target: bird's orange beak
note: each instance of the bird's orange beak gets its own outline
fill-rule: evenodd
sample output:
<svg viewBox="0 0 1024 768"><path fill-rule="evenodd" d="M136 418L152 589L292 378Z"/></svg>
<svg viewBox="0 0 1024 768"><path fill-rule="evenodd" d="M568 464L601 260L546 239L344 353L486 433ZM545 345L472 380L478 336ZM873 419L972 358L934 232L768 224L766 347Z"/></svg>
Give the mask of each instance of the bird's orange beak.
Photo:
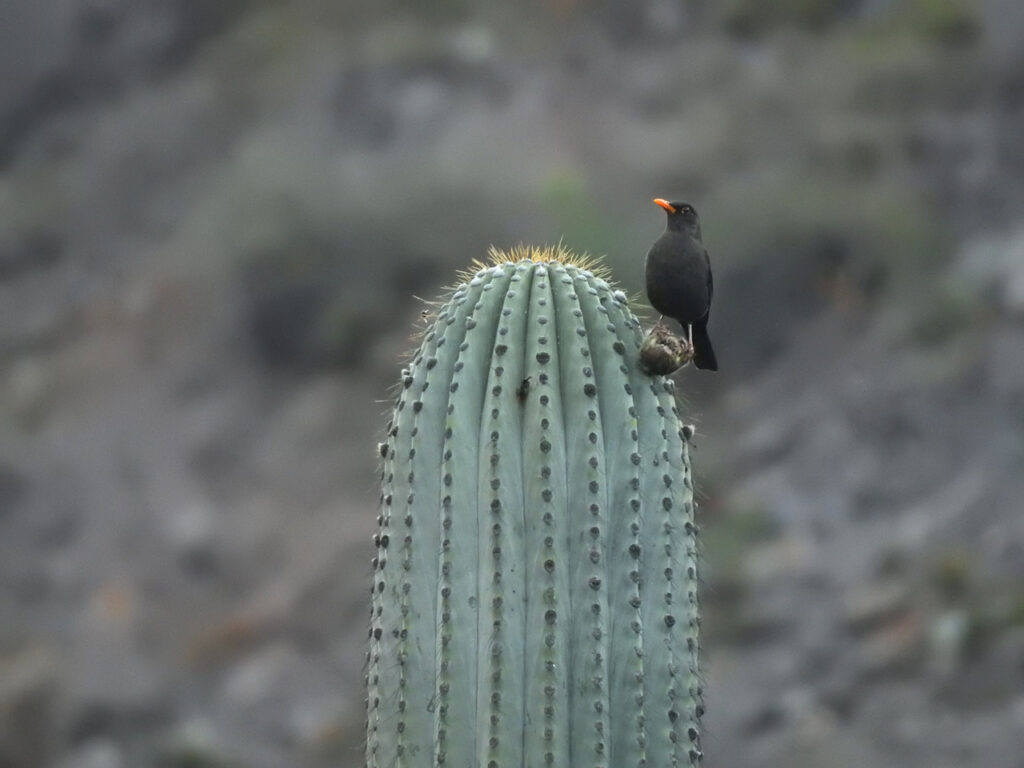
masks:
<svg viewBox="0 0 1024 768"><path fill-rule="evenodd" d="M664 209L670 213L676 213L676 209L667 201L663 199L659 198L654 198L653 202Z"/></svg>

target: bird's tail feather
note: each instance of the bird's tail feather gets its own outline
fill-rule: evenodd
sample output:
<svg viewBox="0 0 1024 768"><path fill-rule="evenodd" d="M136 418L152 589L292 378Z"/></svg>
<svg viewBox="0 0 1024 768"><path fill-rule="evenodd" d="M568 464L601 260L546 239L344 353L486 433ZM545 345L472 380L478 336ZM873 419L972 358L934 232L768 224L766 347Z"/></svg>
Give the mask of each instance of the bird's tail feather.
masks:
<svg viewBox="0 0 1024 768"><path fill-rule="evenodd" d="M707 330L706 322L704 323L694 323L692 327L692 337L694 352L693 363L699 369L718 371L718 366L717 361Z"/></svg>

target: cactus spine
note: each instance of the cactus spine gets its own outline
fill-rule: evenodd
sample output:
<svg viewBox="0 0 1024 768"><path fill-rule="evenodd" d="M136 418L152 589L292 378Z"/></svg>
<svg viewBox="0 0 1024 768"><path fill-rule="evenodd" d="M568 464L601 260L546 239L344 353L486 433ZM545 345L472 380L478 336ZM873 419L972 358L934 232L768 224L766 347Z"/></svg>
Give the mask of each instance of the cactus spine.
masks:
<svg viewBox="0 0 1024 768"><path fill-rule="evenodd" d="M368 673L367 768L528 768L550 766L581 768L664 768L698 764L701 693L697 672L698 613L693 499L686 436L679 419L672 381L643 373L637 359L643 334L622 293L611 288L586 261L560 249L520 249L480 267L439 306L407 370L382 449L383 487L372 600Z"/></svg>

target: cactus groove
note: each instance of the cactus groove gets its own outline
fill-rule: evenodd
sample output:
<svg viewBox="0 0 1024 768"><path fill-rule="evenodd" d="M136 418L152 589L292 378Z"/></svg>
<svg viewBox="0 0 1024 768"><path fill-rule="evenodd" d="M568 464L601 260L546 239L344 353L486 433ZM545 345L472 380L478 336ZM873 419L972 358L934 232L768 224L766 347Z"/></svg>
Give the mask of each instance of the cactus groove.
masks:
<svg viewBox="0 0 1024 768"><path fill-rule="evenodd" d="M562 249L524 249L494 254L439 303L402 378L399 394L382 446L382 490L373 583L367 673L368 707L366 759L367 768L667 768L700 763L699 716L697 562L687 430L682 427L671 381L642 372L638 357L643 334L622 293L613 289L591 263Z"/></svg>

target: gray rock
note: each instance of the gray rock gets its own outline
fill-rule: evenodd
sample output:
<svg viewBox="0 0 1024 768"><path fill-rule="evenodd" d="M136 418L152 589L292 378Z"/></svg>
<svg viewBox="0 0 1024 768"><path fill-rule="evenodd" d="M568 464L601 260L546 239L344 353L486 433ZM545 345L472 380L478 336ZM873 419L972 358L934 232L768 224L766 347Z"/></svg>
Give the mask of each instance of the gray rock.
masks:
<svg viewBox="0 0 1024 768"><path fill-rule="evenodd" d="M139 636L138 596L130 585L112 582L104 585L92 595L77 620L74 646L68 658L67 703L69 726L72 737L79 739L129 734L142 725L160 722L166 717L170 702L166 672L151 655L143 651Z"/></svg>
<svg viewBox="0 0 1024 768"><path fill-rule="evenodd" d="M1024 688L1024 627L1003 632L988 641L982 649L968 655L960 648L960 655L946 666L937 669L943 676L936 688L936 695L946 705L957 712L980 712L1001 710L1014 700ZM961 631L966 632L966 626Z"/></svg>
<svg viewBox="0 0 1024 768"><path fill-rule="evenodd" d="M948 675L960 665L964 653L970 627L970 620L965 610L947 610L933 619L929 624L927 636L930 669L936 674L942 676Z"/></svg>
<svg viewBox="0 0 1024 768"><path fill-rule="evenodd" d="M857 645L856 662L864 678L869 680L896 675L914 675L920 670L924 656L924 628L922 619L915 614L909 612L898 616L864 637Z"/></svg>
<svg viewBox="0 0 1024 768"><path fill-rule="evenodd" d="M59 670L54 654L42 646L30 646L0 657L0 765L16 768L33 768L46 765L54 755L57 738L55 714L57 704Z"/></svg>
<svg viewBox="0 0 1024 768"><path fill-rule="evenodd" d="M238 711L256 708L276 700L282 686L301 665L301 658L297 652L286 643L280 642L269 645L263 649L244 658L232 668L225 679L220 693L228 705Z"/></svg>
<svg viewBox="0 0 1024 768"><path fill-rule="evenodd" d="M67 753L58 764L58 768L125 768L126 764L124 756L119 746L115 742L105 739L100 738L91 740Z"/></svg>
<svg viewBox="0 0 1024 768"><path fill-rule="evenodd" d="M161 521L168 546L183 565L197 572L209 571L216 558L216 543L214 509L205 499L197 498L190 502L178 505L168 511Z"/></svg>
<svg viewBox="0 0 1024 768"><path fill-rule="evenodd" d="M233 753L220 731L217 723L206 717L197 715L177 725L158 750L159 754L158 765L173 768L188 766L195 766L205 768L226 768L240 765L233 758Z"/></svg>
<svg viewBox="0 0 1024 768"><path fill-rule="evenodd" d="M978 289L988 289L995 292L1003 306L1009 311L1018 315L1024 312L1024 229L1017 229L1003 234L984 234L967 243L959 256L955 276Z"/></svg>
<svg viewBox="0 0 1024 768"><path fill-rule="evenodd" d="M854 634L861 635L876 629L906 613L911 604L911 596L909 588L905 582L890 580L856 587L849 592L843 603L843 615L846 625Z"/></svg>
<svg viewBox="0 0 1024 768"><path fill-rule="evenodd" d="M27 477L12 467L0 462L0 519L15 506L30 491L31 483Z"/></svg>

